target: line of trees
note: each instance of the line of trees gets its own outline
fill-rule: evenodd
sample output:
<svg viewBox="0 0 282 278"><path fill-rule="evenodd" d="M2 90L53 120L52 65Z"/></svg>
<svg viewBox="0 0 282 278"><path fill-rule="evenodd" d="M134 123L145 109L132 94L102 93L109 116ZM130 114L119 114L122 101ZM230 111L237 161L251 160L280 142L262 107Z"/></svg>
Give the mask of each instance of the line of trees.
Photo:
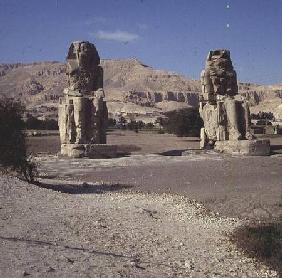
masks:
<svg viewBox="0 0 282 278"><path fill-rule="evenodd" d="M59 129L57 121L53 119L49 119L41 120L31 115L28 115L27 119L25 122L25 128L27 129L44 130L57 130Z"/></svg>
<svg viewBox="0 0 282 278"><path fill-rule="evenodd" d="M157 119L156 123L144 123L143 121L127 120L122 116L117 122L115 119L109 119L108 123L108 127L132 130L137 132L141 129L158 129L159 133L169 133L174 134L181 137L184 136L189 136L196 137L200 135L200 130L203 126L203 122L201 118L199 113L198 108L183 108L185 109L176 110L165 113L165 117L161 117Z"/></svg>
<svg viewBox="0 0 282 278"><path fill-rule="evenodd" d="M154 124L150 122L148 123L144 123L143 121L139 120L140 121L133 120L129 120L129 121L123 117L120 117L120 119L118 121L114 119L110 118L108 120L108 127L111 128L127 129L130 130L137 131L141 129L152 129L154 128Z"/></svg>
<svg viewBox="0 0 282 278"><path fill-rule="evenodd" d="M201 118L199 113L198 108L186 108L181 110L171 111L166 113L167 120L165 121L164 121L163 125L165 129L169 133L175 134L180 137L184 136L188 136L197 137L200 135L200 130L202 126L203 128L203 122Z"/></svg>
<svg viewBox="0 0 282 278"><path fill-rule="evenodd" d="M260 111L259 113L255 114L256 113L251 113L251 119L258 120L274 120L275 118L272 112L264 112Z"/></svg>

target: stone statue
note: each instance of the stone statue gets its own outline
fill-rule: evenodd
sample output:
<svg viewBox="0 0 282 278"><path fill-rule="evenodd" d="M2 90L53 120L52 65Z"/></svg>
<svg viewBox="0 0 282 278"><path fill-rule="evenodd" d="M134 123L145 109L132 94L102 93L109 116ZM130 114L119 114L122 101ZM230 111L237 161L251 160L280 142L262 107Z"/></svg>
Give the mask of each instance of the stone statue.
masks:
<svg viewBox="0 0 282 278"><path fill-rule="evenodd" d="M67 73L68 87L64 89L64 97L60 98L59 103L59 113L58 117L61 145L61 153L65 155L77 157L87 156L91 156L90 151L94 149L94 144L96 151L99 144L106 144L106 126L108 118L108 110L104 99L103 82L103 70L100 64L100 58L94 45L86 41L80 41L71 43L67 57Z"/></svg>
<svg viewBox="0 0 282 278"><path fill-rule="evenodd" d="M67 67L68 87L69 91L73 91L74 93L82 95L86 95L103 87L103 70L101 66L99 66L100 62L100 58L96 49L94 45L88 42L73 42L70 47L68 52L67 59Z"/></svg>
<svg viewBox="0 0 282 278"><path fill-rule="evenodd" d="M258 142L250 132L250 114L248 104L238 93L237 76L232 64L229 50L218 50L210 51L207 57L205 68L201 73L201 80L202 92L200 96L200 103L199 112L204 122L204 126L201 130L201 148L214 148L219 150L230 149L230 152L239 152L243 144L250 146L251 141L254 146L254 142ZM269 142L263 142L265 147L269 148ZM233 143L234 148L230 147Z"/></svg>
<svg viewBox="0 0 282 278"><path fill-rule="evenodd" d="M233 68L232 62L230 58L230 52L227 50L217 50L213 51L210 51L206 60L205 70L203 70L201 74L202 94L203 99L211 103L216 103L218 95L232 97L238 94L237 78L235 70Z"/></svg>

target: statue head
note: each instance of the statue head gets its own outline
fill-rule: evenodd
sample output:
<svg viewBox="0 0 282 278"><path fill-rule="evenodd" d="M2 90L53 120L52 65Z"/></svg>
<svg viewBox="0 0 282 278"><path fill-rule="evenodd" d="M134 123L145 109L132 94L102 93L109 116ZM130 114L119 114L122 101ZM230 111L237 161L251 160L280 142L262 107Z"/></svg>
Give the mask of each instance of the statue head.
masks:
<svg viewBox="0 0 282 278"><path fill-rule="evenodd" d="M95 45L87 41L75 41L77 42L72 42L69 48L66 60L67 62L67 68L68 84L71 89L81 91L87 92L97 89L97 80L102 78L96 75L101 75L101 70L99 67L100 62L100 58L95 46Z"/></svg>
<svg viewBox="0 0 282 278"><path fill-rule="evenodd" d="M203 94L206 94L206 98L215 100L217 95L228 96L232 97L238 93L237 76L232 64L230 56L230 51L225 49L218 49L209 51L206 61L205 69L201 75Z"/></svg>
<svg viewBox="0 0 282 278"><path fill-rule="evenodd" d="M96 49L95 45L87 41L75 41L77 42L72 42L69 48L68 54L66 60L67 58L67 63L71 66L69 67L75 66L85 70L89 70L95 66L96 66L100 64L100 58Z"/></svg>

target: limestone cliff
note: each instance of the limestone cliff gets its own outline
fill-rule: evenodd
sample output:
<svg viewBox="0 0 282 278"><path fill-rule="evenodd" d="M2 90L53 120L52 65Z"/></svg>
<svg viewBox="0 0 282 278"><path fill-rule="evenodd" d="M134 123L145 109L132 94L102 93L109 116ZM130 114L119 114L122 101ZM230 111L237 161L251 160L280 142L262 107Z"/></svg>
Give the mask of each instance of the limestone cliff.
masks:
<svg viewBox="0 0 282 278"><path fill-rule="evenodd" d="M201 89L199 80L192 80L172 72L161 70L156 70L149 66L145 65L136 59L120 59L118 60L101 60L101 64L104 70L104 88L107 100L109 104L109 112L135 110L139 113L158 111L162 114L162 111L186 107L190 105L194 106L198 104L198 94ZM64 63L54 62L37 62L28 64L0 64L0 95L3 94L21 99L26 105L30 112L37 116L46 117L55 117L57 114L57 108L58 98L62 95L63 89L67 84L66 71ZM265 111L273 111L282 118L281 106L282 104L282 84L267 86L258 85L249 83L239 83L239 92L245 96L250 103L252 112L258 109Z"/></svg>

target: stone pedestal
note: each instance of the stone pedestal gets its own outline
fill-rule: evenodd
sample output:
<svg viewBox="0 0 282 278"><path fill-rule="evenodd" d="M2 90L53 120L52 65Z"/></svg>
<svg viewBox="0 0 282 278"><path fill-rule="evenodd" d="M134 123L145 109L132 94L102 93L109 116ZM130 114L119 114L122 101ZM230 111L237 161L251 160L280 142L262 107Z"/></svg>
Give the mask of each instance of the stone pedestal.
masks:
<svg viewBox="0 0 282 278"><path fill-rule="evenodd" d="M215 142L215 144L214 149L217 151L230 154L242 155L251 156L266 156L270 155L270 141L268 140L260 140L254 139L256 140L233 140L219 141Z"/></svg>
<svg viewBox="0 0 282 278"><path fill-rule="evenodd" d="M117 157L117 147L116 145L96 144L62 144L61 147L61 154L69 157L76 158L81 158L85 157L97 159L104 159Z"/></svg>

